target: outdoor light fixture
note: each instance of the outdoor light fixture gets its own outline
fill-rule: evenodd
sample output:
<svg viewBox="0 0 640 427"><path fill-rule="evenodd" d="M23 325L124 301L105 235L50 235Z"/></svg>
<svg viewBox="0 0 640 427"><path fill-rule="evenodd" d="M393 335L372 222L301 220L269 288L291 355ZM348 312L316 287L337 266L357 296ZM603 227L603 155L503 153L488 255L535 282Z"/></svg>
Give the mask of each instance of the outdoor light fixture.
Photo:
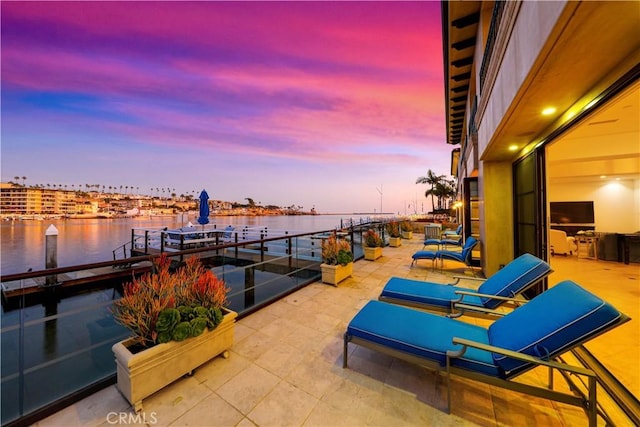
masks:
<svg viewBox="0 0 640 427"><path fill-rule="evenodd" d="M510 146L509 144L508 150L510 151L514 151L518 150L518 145L516 144L511 144Z"/></svg>

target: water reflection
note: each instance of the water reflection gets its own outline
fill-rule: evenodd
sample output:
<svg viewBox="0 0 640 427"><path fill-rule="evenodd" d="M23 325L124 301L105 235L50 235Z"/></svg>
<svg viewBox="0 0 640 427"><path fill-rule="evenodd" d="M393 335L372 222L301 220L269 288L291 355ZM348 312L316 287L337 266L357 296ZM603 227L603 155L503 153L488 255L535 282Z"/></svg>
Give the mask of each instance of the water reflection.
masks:
<svg viewBox="0 0 640 427"><path fill-rule="evenodd" d="M168 217L147 217L104 219L63 219L38 221L34 220L20 221L2 221L0 225L1 237L1 274L23 273L29 269L40 270L45 268L45 231L52 223L58 230L58 266L62 267L109 260L113 259L112 250L131 240L131 228L178 228L184 226L190 221L195 224L195 214L190 216L180 214ZM309 232L339 227L341 219L347 219L345 215L316 215L314 216L251 216L211 217L211 222L223 227L230 224L236 226L248 225L253 226L264 226L276 230L287 230L291 232Z"/></svg>

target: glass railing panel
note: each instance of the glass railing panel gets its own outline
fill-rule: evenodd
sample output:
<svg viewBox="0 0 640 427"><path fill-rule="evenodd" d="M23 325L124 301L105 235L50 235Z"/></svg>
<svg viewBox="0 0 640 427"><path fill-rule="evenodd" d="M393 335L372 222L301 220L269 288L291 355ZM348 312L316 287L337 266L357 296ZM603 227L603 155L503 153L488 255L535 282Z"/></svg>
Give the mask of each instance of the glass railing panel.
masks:
<svg viewBox="0 0 640 427"><path fill-rule="evenodd" d="M77 391L114 374L115 369L111 346L129 334L122 326L116 324L109 309L115 296L113 289L103 289L62 299L50 298L46 304L35 305L11 312L3 312L3 324L1 332L2 362L1 392L2 396L2 425L37 410Z"/></svg>
<svg viewBox="0 0 640 427"><path fill-rule="evenodd" d="M56 286L46 292L35 293L11 298L11 303L3 304L2 327L0 331L2 416L1 420L3 425L42 410L49 405L114 376L116 369L111 348L116 343L128 337L130 332L116 323L110 310L114 301L120 298L121 282L105 282L98 285L67 288ZM320 278L322 233L295 236L277 236L238 246L193 249L182 253L168 252L174 261L184 260L193 254L200 257L230 288L228 307L242 315L257 309ZM141 261L138 257L133 264L125 260L56 270L59 277L74 278L95 276L98 272L117 272ZM43 282L52 272L23 273L18 283L12 275L4 278L3 286L25 287ZM362 257L361 231L342 234L343 238L352 239L356 259Z"/></svg>
<svg viewBox="0 0 640 427"><path fill-rule="evenodd" d="M212 269L216 275L224 281L230 290L228 294L229 308L237 312L241 315L263 305L275 300L288 293L315 280L320 276L321 250L317 241L308 237L296 237L279 239L265 243L264 252L259 254L259 250L252 245L238 248L238 256L234 248L227 249L217 265ZM255 259L259 255L261 260Z"/></svg>

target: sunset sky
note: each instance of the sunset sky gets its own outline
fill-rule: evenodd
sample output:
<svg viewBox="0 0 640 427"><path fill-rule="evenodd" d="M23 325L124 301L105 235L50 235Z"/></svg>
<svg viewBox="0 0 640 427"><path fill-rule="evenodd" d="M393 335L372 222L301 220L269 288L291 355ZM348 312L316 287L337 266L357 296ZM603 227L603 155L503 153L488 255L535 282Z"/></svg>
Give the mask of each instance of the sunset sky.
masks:
<svg viewBox="0 0 640 427"><path fill-rule="evenodd" d="M26 175L26 185L52 184L83 187L88 184L137 187L139 193L156 194L155 188L173 188L177 194L196 194L204 187L212 199L244 202L247 196L265 205L298 205L321 212L379 212L382 186L382 211L403 214L413 212L416 199L419 212L431 209L423 193L428 187L414 183L430 169L446 176L449 172L451 147L445 143L440 2L1 2L1 162L3 183Z"/></svg>

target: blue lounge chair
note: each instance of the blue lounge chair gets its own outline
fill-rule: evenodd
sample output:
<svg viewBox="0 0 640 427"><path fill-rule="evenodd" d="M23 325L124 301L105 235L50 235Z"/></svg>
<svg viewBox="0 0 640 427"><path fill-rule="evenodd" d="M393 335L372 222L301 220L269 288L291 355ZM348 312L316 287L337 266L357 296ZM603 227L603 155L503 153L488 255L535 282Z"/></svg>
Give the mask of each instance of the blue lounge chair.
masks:
<svg viewBox="0 0 640 427"><path fill-rule="evenodd" d="M581 407L587 412L590 426L595 426L597 420L596 377L593 371L556 361L558 356L629 320L626 316L609 304L571 281L564 281L537 296L525 304L495 321L487 328L451 318L379 301L369 301L350 322L344 336L343 367L347 368L348 342L353 343L440 371L445 370L448 390L448 412L451 407L450 376L456 375L508 389ZM579 396L553 389L551 381L553 369L572 374L563 376L569 381L573 375L585 380L588 391L582 395L575 386L571 387ZM512 381L515 377L537 366L549 367L549 388Z"/></svg>
<svg viewBox="0 0 640 427"><path fill-rule="evenodd" d="M462 224L459 224L455 231L450 230L446 230L443 232L441 237L444 238L451 238L451 236L458 236L462 235L462 228L463 228Z"/></svg>
<svg viewBox="0 0 640 427"><path fill-rule="evenodd" d="M426 239L424 242L423 250L425 246L430 246L434 245L439 247L442 246L446 248L447 245L457 246L461 247L463 244L462 237L461 235L456 238L431 239Z"/></svg>
<svg viewBox="0 0 640 427"><path fill-rule="evenodd" d="M462 277L458 277L454 283L448 284L443 284L393 277L385 284L379 299L387 302L446 312L452 317L461 315L465 311L472 311L475 315L492 317L496 315L495 309L503 303L518 303L515 297L550 274L552 270L548 263L530 254L525 253L512 261L487 279L468 278L464 276L465 280L483 281L477 289L466 288L455 286Z"/></svg>
<svg viewBox="0 0 640 427"><path fill-rule="evenodd" d="M470 266L471 264L471 257L473 248L479 243L474 237L468 237L461 251L450 251L442 250L434 251L422 250L417 252L412 255L413 260L411 265L422 259L430 259L432 262L432 269L433 267L433 263L438 259L442 260L445 259L449 259L459 261L465 263L465 265Z"/></svg>

